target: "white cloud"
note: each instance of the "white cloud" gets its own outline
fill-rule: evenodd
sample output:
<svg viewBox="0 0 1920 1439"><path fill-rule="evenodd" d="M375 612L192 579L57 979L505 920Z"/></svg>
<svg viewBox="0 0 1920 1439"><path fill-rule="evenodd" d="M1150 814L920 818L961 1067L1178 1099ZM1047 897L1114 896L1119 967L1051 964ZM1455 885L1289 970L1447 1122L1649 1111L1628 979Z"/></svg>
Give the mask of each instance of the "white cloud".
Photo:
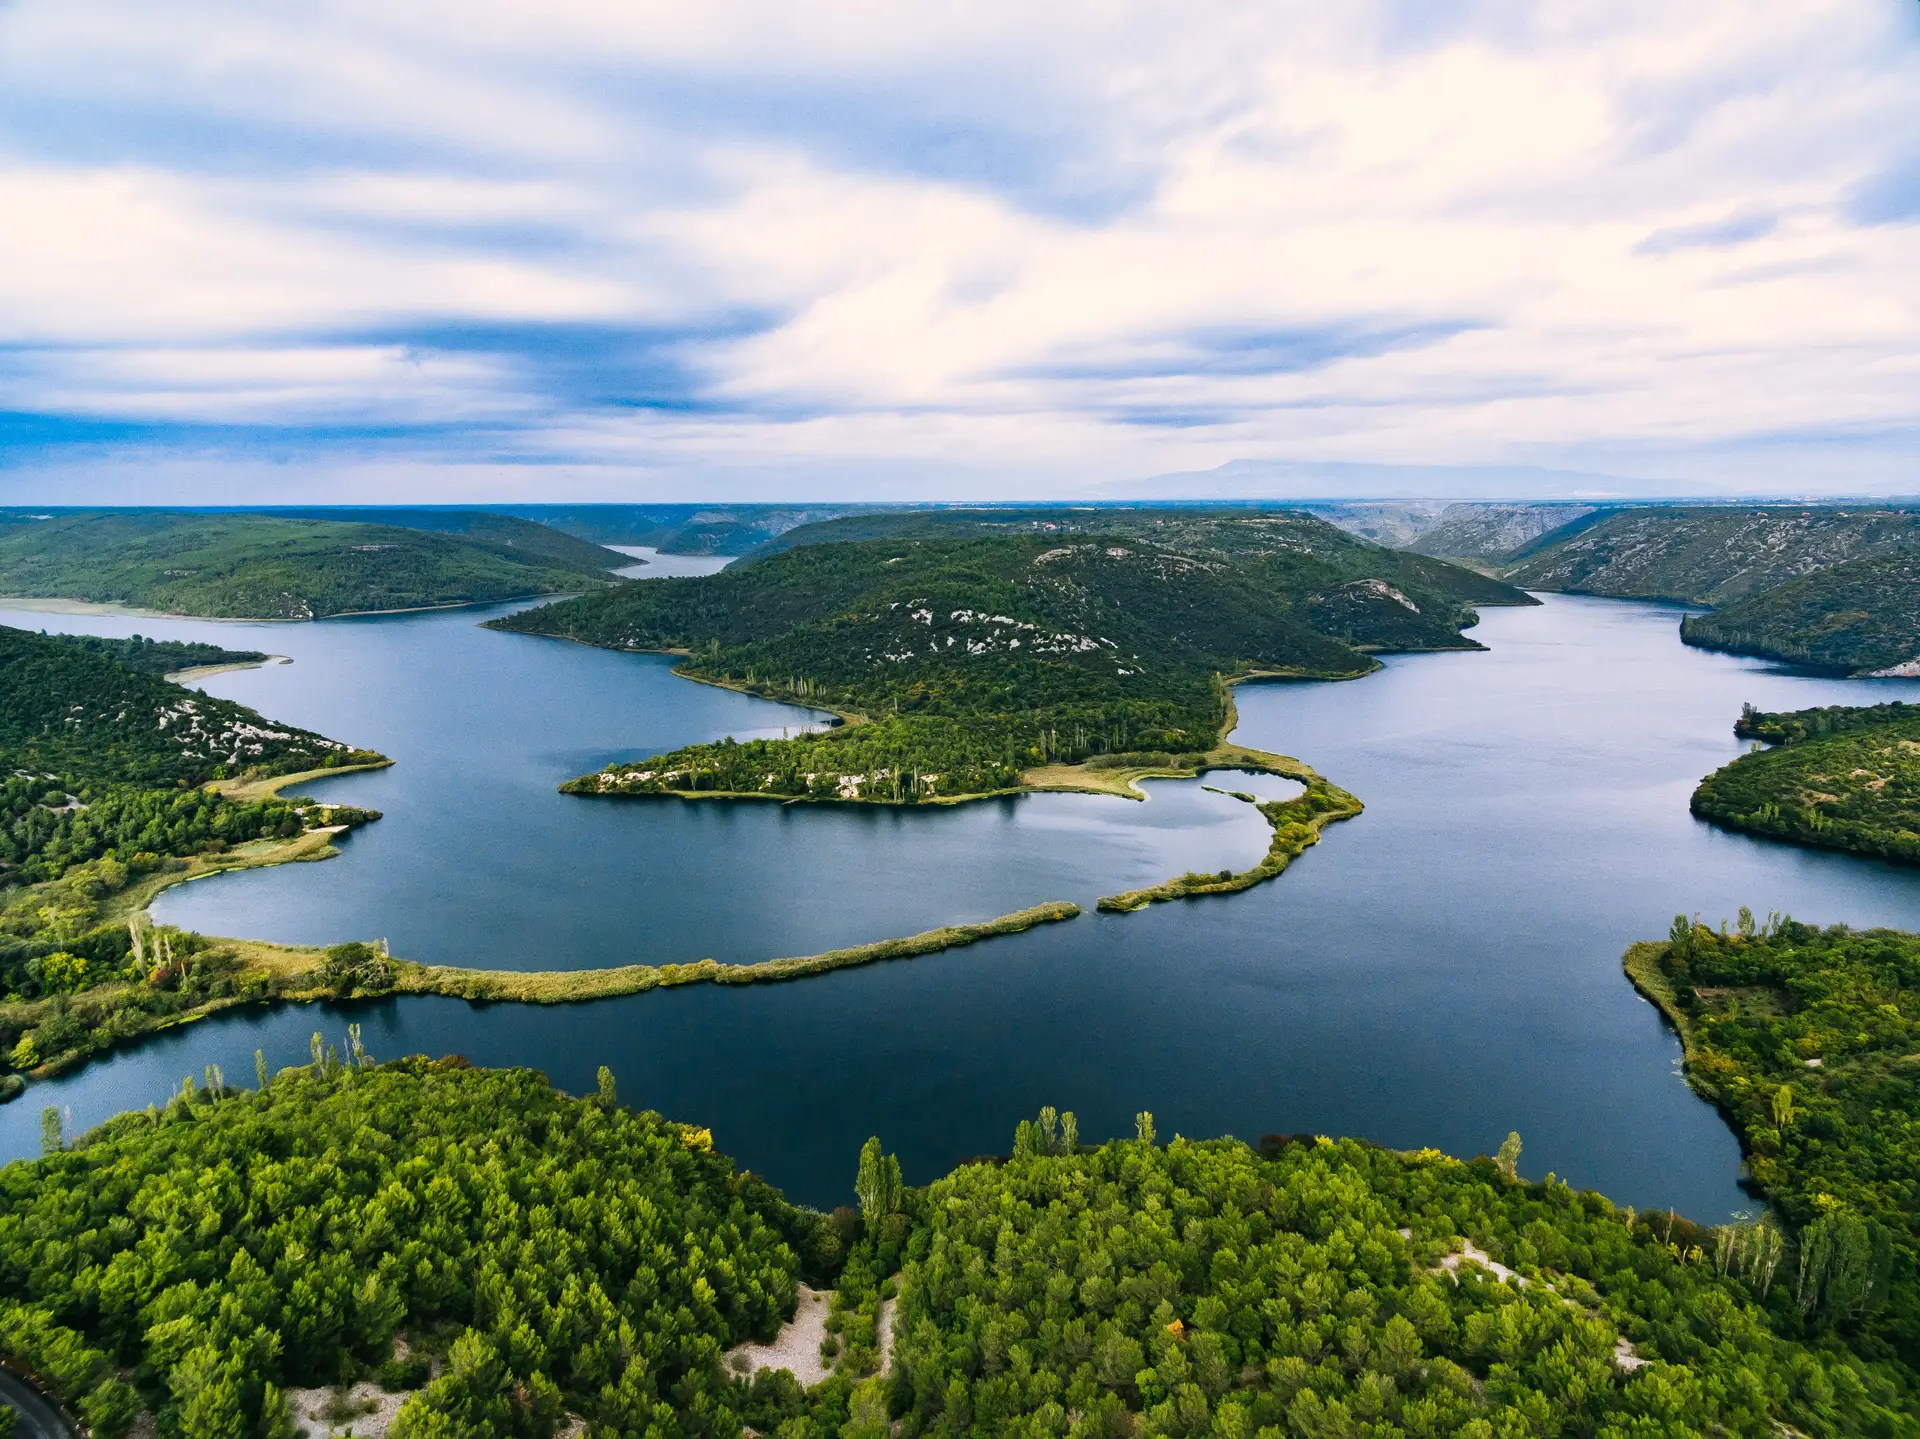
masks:
<svg viewBox="0 0 1920 1439"><path fill-rule="evenodd" d="M318 478L350 471L471 485L475 461L532 461L650 484L668 470L690 489L762 477L894 473L953 492L1008 480L1059 490L1252 455L1314 460L1566 465L1721 478L1734 471L1911 488L1920 418L1920 204L1910 97L1920 91L1920 9L1782 0L1414 6L1401 1L1031 5L502 3L387 5L320 0L296 13L196 0L159 11L114 0L19 0L0 17L0 410L51 417L5 463L30 487L62 418L138 424L144 454L187 445L304 456Z"/></svg>

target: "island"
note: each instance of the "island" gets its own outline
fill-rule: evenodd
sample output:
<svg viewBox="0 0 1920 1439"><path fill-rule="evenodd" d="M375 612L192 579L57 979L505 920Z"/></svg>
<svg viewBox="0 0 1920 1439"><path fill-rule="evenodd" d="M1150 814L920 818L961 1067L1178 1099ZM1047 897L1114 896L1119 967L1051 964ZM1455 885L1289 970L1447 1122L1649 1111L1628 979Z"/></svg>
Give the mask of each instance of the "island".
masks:
<svg viewBox="0 0 1920 1439"><path fill-rule="evenodd" d="M1755 741L1755 749L1702 780L1691 800L1692 813L1724 828L1811 847L1838 850L1906 864L1920 864L1920 707L1897 701L1873 706L1832 706L1780 714L1746 708L1735 726L1736 735Z"/></svg>

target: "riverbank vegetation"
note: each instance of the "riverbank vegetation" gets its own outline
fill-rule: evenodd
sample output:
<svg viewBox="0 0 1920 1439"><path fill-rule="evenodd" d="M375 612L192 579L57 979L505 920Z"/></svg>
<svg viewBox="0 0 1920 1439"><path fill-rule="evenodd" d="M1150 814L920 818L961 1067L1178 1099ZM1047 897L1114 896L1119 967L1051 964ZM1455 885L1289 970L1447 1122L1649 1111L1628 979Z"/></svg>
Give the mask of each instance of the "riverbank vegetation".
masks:
<svg viewBox="0 0 1920 1439"><path fill-rule="evenodd" d="M387 986L398 993L442 995L478 1001L551 1004L590 1001L694 983L749 984L785 981L869 963L923 956L1077 917L1081 909L1072 903L1051 903L1016 911L985 922L942 927L908 936L806 956L739 964L723 964L711 959L686 964L636 965L610 969L563 971L501 971L398 964Z"/></svg>
<svg viewBox="0 0 1920 1439"><path fill-rule="evenodd" d="M265 719L243 706L180 687L119 661L115 653L0 626L0 879L0 1077L84 1055L213 1002L247 995L246 965L227 947L162 933L169 960L142 951L140 915L159 887L216 870L331 855L327 833L379 818L375 811L279 795L294 780L387 763L386 757Z"/></svg>
<svg viewBox="0 0 1920 1439"><path fill-rule="evenodd" d="M1021 1122L1008 1160L967 1163L923 1190L910 1188L876 1139L849 1166L853 1207L828 1216L798 1208L717 1154L708 1132L620 1108L607 1070L595 1095L570 1100L527 1071L478 1071L457 1060L371 1064L354 1035L343 1055L315 1035L313 1063L236 1090L213 1069L161 1109L123 1116L71 1144L51 1123L46 1158L0 1170L0 1349L58 1355L64 1390L110 1439L149 1407L161 1436L287 1435L286 1389L346 1382L393 1365L396 1339L435 1377L410 1394L392 1431L400 1439L547 1439L578 1415L587 1438L764 1435L772 1439L916 1439L920 1436L1223 1436L1227 1439L1393 1439L1398 1436L1775 1439L1783 1431L1913 1438L1912 1372L1847 1346L1857 1331L1801 1317L1792 1238L1766 1225L1705 1231L1666 1213L1642 1216L1554 1180L1520 1181L1514 1159L1463 1161L1314 1137L1160 1142L1146 1113L1131 1138L1083 1145L1072 1114ZM827 1326L832 1374L808 1391L784 1371L731 1374L726 1350L774 1338L802 1283L838 1285ZM883 1367L882 1306L892 1299L892 1361Z"/></svg>
<svg viewBox="0 0 1920 1439"><path fill-rule="evenodd" d="M1920 708L1897 702L1867 707L1826 707L1782 714L1745 710L1735 733L1769 745L1734 760L1702 781L1690 801L1693 813L1723 827L1803 845L1840 850L1908 864L1920 864Z"/></svg>
<svg viewBox="0 0 1920 1439"><path fill-rule="evenodd" d="M1228 681L1255 675L1354 677L1375 667L1370 650L1479 648L1459 632L1474 619L1467 594L1526 603L1525 597L1460 569L1366 544L1309 517L1183 512L1178 522L1132 510L1127 544L1104 528L1093 538L1052 519L1015 518L984 534L979 517L873 516L806 528L828 532L885 518L922 527L889 539L799 543L704 579L636 583L490 621L494 628L629 649L683 652L682 674L864 721L786 739L696 745L582 778L565 787L581 794L684 794L921 803L1018 789L1027 771L1121 753L1203 754L1219 743L1229 712Z"/></svg>
<svg viewBox="0 0 1920 1439"><path fill-rule="evenodd" d="M1627 958L1628 973L1674 1022L1683 1040L1691 1085L1721 1109L1742 1139L1753 1179L1765 1192L1794 1247L1794 1263L1781 1269L1781 1290L1770 1305L1777 1329L1807 1336L1837 1335L1868 1356L1895 1356L1911 1374L1920 1367L1920 1020L1920 936L1884 930L1819 929L1775 916L1760 924L1744 910L1736 928L1716 930L1680 916L1666 942L1636 945Z"/></svg>
<svg viewBox="0 0 1920 1439"><path fill-rule="evenodd" d="M871 963L921 957L1077 917L1081 909L1070 903L1042 904L988 920L809 955L742 964L697 962L584 970L504 971L423 965L392 957L384 945L351 940L322 950L209 937L144 921L144 910L160 887L228 868L327 857L325 834L268 849L168 862L117 892L108 889L95 866L33 895L40 912L17 923L37 926L25 942L6 929L13 911L0 915L0 946L14 944L0 970L10 987L0 1001L0 1103L17 1097L25 1087L20 1075L52 1076L133 1039L244 1005L374 997L392 994L444 996L478 1002L549 1004L587 1002L691 984L755 984L787 981Z"/></svg>
<svg viewBox="0 0 1920 1439"><path fill-rule="evenodd" d="M1305 793L1285 800L1261 801L1250 795L1236 796L1253 803L1273 829L1269 850L1258 864L1240 873L1226 870L1213 874L1188 873L1160 885L1100 898L1097 906L1101 911L1128 912L1157 902L1238 892L1279 875L1308 847L1317 844L1326 825L1360 815L1364 807L1357 798L1302 765L1289 771L1268 765L1272 772L1288 774L1305 782Z"/></svg>
<svg viewBox="0 0 1920 1439"><path fill-rule="evenodd" d="M499 515L472 515L466 533L451 532L457 512L440 512L436 530L384 523L260 514L119 510L56 512L50 516L0 511L0 594L75 599L172 613L231 618L307 620L340 614L487 602L574 590L610 582L610 571L630 562L627 558L525 520Z"/></svg>

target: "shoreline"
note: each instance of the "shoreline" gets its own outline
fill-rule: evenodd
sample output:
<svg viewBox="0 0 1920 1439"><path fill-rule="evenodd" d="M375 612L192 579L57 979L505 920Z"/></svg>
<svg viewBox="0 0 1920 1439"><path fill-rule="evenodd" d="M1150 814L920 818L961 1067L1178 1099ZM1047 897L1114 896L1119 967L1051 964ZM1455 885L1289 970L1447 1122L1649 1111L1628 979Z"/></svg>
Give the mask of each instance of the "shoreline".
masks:
<svg viewBox="0 0 1920 1439"><path fill-rule="evenodd" d="M393 982L388 987L340 989L315 982L325 951L319 948L216 936L204 938L237 952L243 963L242 979L257 982L254 992L215 997L117 1036L103 1048L65 1054L17 1075L23 1086L0 1098L0 1105L22 1097L38 1083L69 1074L132 1043L242 1007L399 997L444 997L479 1003L563 1004L593 1002L693 984L741 985L785 982L872 963L917 958L1080 917L1083 909L1071 902L1049 902L980 922L940 927L909 935L814 954L727 965L710 958L688 963L571 970L484 970L393 961ZM190 871L158 875L129 888L126 914L142 913L158 893L171 886L228 870L325 859L337 855L327 832L313 831L234 863L199 865ZM109 1000L128 987L123 983L95 993ZM32 1001L35 1019L52 1001Z"/></svg>
<svg viewBox="0 0 1920 1439"><path fill-rule="evenodd" d="M270 654L258 660L239 661L188 667L181 670L167 673L162 676L165 681L177 684L187 684L219 674L294 663L290 656Z"/></svg>
<svg viewBox="0 0 1920 1439"><path fill-rule="evenodd" d="M772 959L742 964L725 964L709 958L690 963L575 970L491 970L399 963L391 994L462 998L470 1001L545 1004L589 1002L702 982L735 985L784 982L831 971L895 959L916 958L1079 917L1083 910L1071 902L1050 902L975 923L940 927L910 935L803 956Z"/></svg>
<svg viewBox="0 0 1920 1439"><path fill-rule="evenodd" d="M570 597L580 591L539 591L482 599L449 601L443 603L370 610L333 612L325 615L301 617L192 614L156 610L115 602L95 602L66 597L0 596L0 612L21 611L54 614L156 619L218 623L253 624L302 624L342 618L371 617L465 609L543 599L555 600Z"/></svg>

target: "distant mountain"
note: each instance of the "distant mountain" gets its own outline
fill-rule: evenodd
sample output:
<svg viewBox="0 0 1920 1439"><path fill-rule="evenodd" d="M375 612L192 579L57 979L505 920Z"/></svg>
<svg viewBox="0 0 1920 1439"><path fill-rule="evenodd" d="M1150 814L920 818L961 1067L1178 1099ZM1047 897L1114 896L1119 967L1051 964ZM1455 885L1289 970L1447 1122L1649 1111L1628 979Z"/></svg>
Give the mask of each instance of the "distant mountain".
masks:
<svg viewBox="0 0 1920 1439"><path fill-rule="evenodd" d="M1107 537L1141 542L1205 560L1240 560L1258 556L1295 559L1302 565L1320 565L1445 595L1462 604L1529 604L1528 596L1512 586L1455 565L1371 543L1306 507L1139 505L974 507L870 512L796 528L758 548L756 556L814 544L887 538L933 540L972 536Z"/></svg>
<svg viewBox="0 0 1920 1439"><path fill-rule="evenodd" d="M382 524L249 513L121 510L60 512L38 518L21 511L0 512L0 594L123 604L165 612L236 618L315 619L333 615L495 601L587 588L606 583L625 557L527 522L498 516L478 516L466 521L471 535Z"/></svg>
<svg viewBox="0 0 1920 1439"><path fill-rule="evenodd" d="M1862 676L1891 674L1920 675L1920 552L1905 552L1840 563L1682 622L1682 637L1691 644Z"/></svg>
<svg viewBox="0 0 1920 1439"><path fill-rule="evenodd" d="M597 544L652 547L666 553L698 555L738 555L798 526L879 507L860 504L698 504L611 504L498 506L499 513L521 517Z"/></svg>
<svg viewBox="0 0 1920 1439"><path fill-rule="evenodd" d="M1610 510L1547 533L1511 556L1501 573L1522 588L1675 601L1720 606L1749 598L1774 587L1850 560L1920 548L1920 511L1893 507L1783 506L1663 506Z"/></svg>
<svg viewBox="0 0 1920 1439"><path fill-rule="evenodd" d="M595 574L632 564L632 558L607 549L588 538L514 514L476 508L408 507L312 507L299 509L277 508L257 512L284 518L381 525L457 536L481 549L518 563L532 563L585 574Z"/></svg>
<svg viewBox="0 0 1920 1439"><path fill-rule="evenodd" d="M1464 502L1447 505L1432 522L1423 527L1406 545L1414 552L1495 567L1548 535L1555 535L1600 512L1594 505L1571 502L1527 503L1496 502Z"/></svg>
<svg viewBox="0 0 1920 1439"><path fill-rule="evenodd" d="M1238 459L1209 470L1176 472L1098 485L1095 492L1107 498L1346 500L1419 499L1639 501L1709 496L1724 491L1695 481L1647 480L1596 473L1510 465L1461 466Z"/></svg>

